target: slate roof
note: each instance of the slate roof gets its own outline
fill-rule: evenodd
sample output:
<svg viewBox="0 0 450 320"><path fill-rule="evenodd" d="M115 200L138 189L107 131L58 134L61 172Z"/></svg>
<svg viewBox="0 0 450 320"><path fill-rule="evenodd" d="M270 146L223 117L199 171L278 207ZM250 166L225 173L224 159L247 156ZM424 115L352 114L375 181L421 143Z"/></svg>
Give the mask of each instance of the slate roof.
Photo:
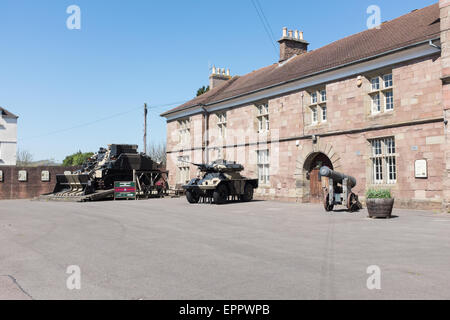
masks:
<svg viewBox="0 0 450 320"><path fill-rule="evenodd" d="M220 86L200 96L166 112L160 115L165 116L175 112L185 110L202 105L206 105L253 92L268 87L292 80L306 77L331 68L335 68L366 59L398 49L440 37L440 16L439 3L412 12L382 24L380 29L373 29L364 31L339 40L323 47L297 56L280 65L277 63L242 76L236 76Z"/></svg>
<svg viewBox="0 0 450 320"><path fill-rule="evenodd" d="M0 116L2 116L4 118L12 118L16 119L19 117L17 116L5 109L1 107L0 108Z"/></svg>

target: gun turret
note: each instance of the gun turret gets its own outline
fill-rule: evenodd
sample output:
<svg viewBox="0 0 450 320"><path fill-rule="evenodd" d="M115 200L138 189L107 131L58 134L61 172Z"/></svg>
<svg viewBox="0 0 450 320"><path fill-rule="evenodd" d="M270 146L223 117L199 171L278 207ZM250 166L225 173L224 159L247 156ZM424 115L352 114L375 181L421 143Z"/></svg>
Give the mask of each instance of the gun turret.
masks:
<svg viewBox="0 0 450 320"><path fill-rule="evenodd" d="M235 162L231 162L224 160L217 160L213 162L210 164L199 164L183 160L182 158L177 159L181 162L188 163L190 164L198 167L200 171L209 173L232 172L240 172L244 170L243 166Z"/></svg>

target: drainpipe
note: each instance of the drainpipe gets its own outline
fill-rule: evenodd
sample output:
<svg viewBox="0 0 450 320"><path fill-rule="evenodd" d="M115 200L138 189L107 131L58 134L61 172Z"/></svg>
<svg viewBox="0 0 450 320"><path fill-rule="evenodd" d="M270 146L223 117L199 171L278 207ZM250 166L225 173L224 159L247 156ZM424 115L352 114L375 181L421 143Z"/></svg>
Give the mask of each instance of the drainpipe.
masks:
<svg viewBox="0 0 450 320"><path fill-rule="evenodd" d="M204 113L203 115L204 117L204 131L203 136L204 142L203 140L204 145L204 149L203 162L206 164L210 163L209 162L209 135L208 131L209 131L208 125L209 121L209 114L207 110L204 106L201 106Z"/></svg>

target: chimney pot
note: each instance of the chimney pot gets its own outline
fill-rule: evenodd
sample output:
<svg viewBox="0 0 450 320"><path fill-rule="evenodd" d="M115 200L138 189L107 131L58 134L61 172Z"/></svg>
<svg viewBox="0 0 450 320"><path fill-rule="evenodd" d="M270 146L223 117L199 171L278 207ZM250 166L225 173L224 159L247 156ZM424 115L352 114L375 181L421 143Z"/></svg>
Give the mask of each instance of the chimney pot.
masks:
<svg viewBox="0 0 450 320"><path fill-rule="evenodd" d="M213 64L212 70L212 74L215 74L216 72L216 68Z"/></svg>
<svg viewBox="0 0 450 320"><path fill-rule="evenodd" d="M304 40L304 36L303 31L295 30L289 30L285 27L283 30L283 37L278 41L280 45L280 57L279 62L283 62L296 55L300 55L307 52L309 43Z"/></svg>
<svg viewBox="0 0 450 320"><path fill-rule="evenodd" d="M226 75L227 73L227 76L230 76L230 69L228 67L227 71Z"/></svg>

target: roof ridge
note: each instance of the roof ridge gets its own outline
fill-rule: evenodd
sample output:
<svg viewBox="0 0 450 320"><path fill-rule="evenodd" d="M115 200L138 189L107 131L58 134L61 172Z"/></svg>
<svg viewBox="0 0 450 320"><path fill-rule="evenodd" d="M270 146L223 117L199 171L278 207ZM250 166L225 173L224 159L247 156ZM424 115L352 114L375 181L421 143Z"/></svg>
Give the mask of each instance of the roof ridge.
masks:
<svg viewBox="0 0 450 320"><path fill-rule="evenodd" d="M230 99L240 97L266 88L278 86L284 83L301 79L332 69L336 69L360 61L373 59L382 54L387 54L439 37L441 24L437 23L439 16L439 4L435 3L426 7L413 11L383 23L379 29L364 30L337 40L314 50L301 54L282 65L276 63L268 65L231 80L201 100L194 99L164 113L166 115L198 106L199 101L209 105Z"/></svg>
<svg viewBox="0 0 450 320"><path fill-rule="evenodd" d="M307 54L313 53L324 48L334 45L338 42L340 42L348 39L354 37L359 36L364 33L370 33L377 32L381 30L381 28L379 29L373 28L375 29L371 29L363 30L359 32L346 36L340 39L334 41L323 46L307 52L304 54L298 55L293 59L289 62L291 63L299 58L303 57ZM392 19L381 23L380 27L386 27L386 25L392 24L395 20L403 19L409 15L418 14L422 11L431 7L440 5L437 3L430 5L420 9L415 10Z"/></svg>

